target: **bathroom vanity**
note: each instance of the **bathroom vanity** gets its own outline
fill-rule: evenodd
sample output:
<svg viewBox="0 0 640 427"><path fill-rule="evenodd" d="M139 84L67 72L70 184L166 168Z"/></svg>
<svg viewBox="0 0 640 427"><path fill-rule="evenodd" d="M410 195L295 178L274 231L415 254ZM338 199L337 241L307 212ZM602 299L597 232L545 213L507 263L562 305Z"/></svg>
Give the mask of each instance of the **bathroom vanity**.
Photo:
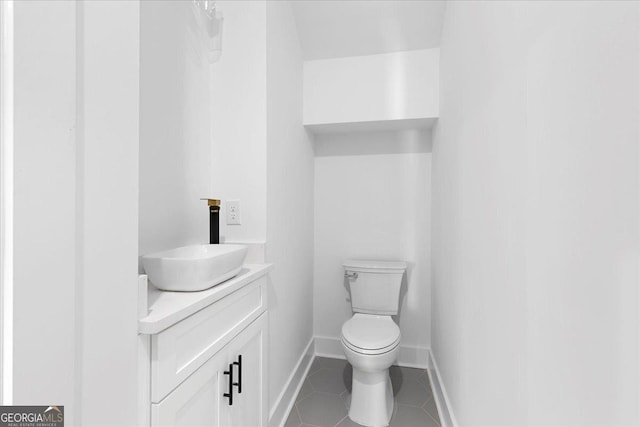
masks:
<svg viewBox="0 0 640 427"><path fill-rule="evenodd" d="M267 264L245 265L237 276L210 289L198 292L162 292L148 285L148 313L138 321L139 345L140 387L139 400L140 426L267 426L268 420L266 372L267 320L267 274L272 267Z"/></svg>

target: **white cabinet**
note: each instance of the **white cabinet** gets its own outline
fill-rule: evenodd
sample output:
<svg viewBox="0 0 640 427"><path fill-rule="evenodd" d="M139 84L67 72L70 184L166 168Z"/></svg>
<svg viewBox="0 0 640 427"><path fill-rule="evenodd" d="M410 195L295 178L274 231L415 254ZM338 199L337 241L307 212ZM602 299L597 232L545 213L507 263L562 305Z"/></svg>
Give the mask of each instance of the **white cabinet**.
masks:
<svg viewBox="0 0 640 427"><path fill-rule="evenodd" d="M222 353L213 357L185 381L181 384L158 404L152 404L151 415L151 426L201 427L210 426L222 426L221 419L221 410L224 404L222 400L224 379L223 371L226 366L226 354Z"/></svg>
<svg viewBox="0 0 640 427"><path fill-rule="evenodd" d="M432 127L439 115L439 49L424 49L373 55L324 59L304 62L303 92L303 125L315 133L349 132L415 129Z"/></svg>
<svg viewBox="0 0 640 427"><path fill-rule="evenodd" d="M142 425L156 427L267 427L268 420L266 372L267 321L266 306L266 277L261 277L256 280L163 330L149 336L143 358L147 364L142 369L148 375L141 375Z"/></svg>
<svg viewBox="0 0 640 427"><path fill-rule="evenodd" d="M263 314L233 339L225 348L210 359L159 403L152 405L151 421L153 426L200 427L223 426L254 427L267 427L266 394L264 390L264 363L266 344L266 314Z"/></svg>
<svg viewBox="0 0 640 427"><path fill-rule="evenodd" d="M238 335L229 345L227 351L228 359L231 364L236 363L226 369L234 368L233 382L238 385L232 388L233 393L231 405L228 397L224 397L220 414L221 425L226 426L259 427L267 427L267 395L265 386L266 352L266 320L267 315L263 314L260 318ZM225 382L224 386L229 385L226 378ZM224 391L228 394L228 388Z"/></svg>
<svg viewBox="0 0 640 427"><path fill-rule="evenodd" d="M157 334L151 336L151 359L151 400L157 403L179 384L191 375L208 360L223 349L233 338L266 310L266 279L260 279L251 283Z"/></svg>

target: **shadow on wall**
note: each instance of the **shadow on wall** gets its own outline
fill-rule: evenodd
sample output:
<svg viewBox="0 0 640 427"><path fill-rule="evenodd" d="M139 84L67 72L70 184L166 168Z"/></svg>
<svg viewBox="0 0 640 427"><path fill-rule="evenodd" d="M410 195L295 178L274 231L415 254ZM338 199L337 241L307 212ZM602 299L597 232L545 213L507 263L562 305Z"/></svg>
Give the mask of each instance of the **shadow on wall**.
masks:
<svg viewBox="0 0 640 427"><path fill-rule="evenodd" d="M416 153L431 153L432 146L431 130L400 130L402 131L331 133L314 135L314 151L316 157L393 154Z"/></svg>
<svg viewBox="0 0 640 427"><path fill-rule="evenodd" d="M394 321L398 325L400 325L400 319L402 314L402 310L404 305L403 302L405 301L408 291L409 276L410 276L415 266L415 262L407 262L407 269L403 275L400 290L399 296L398 315L392 316Z"/></svg>

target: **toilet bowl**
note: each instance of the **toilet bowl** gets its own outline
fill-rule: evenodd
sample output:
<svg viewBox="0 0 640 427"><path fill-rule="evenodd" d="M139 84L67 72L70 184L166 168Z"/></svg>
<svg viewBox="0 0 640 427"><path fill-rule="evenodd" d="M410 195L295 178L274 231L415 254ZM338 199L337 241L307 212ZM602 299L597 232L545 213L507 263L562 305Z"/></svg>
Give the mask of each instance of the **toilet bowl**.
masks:
<svg viewBox="0 0 640 427"><path fill-rule="evenodd" d="M353 421L364 426L375 427L388 426L393 413L394 405L393 392L389 372L390 367L396 359L399 351L400 331L390 316L357 313L342 326L341 341L346 358L353 368L352 389L352 397L349 412L349 418Z"/></svg>

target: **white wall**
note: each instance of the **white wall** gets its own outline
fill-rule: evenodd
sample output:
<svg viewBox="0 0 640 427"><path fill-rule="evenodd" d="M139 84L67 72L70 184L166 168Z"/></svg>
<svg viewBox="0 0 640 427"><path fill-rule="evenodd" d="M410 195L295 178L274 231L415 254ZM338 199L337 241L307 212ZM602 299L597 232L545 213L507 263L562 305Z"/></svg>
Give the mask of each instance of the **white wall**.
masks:
<svg viewBox="0 0 640 427"><path fill-rule="evenodd" d="M81 9L81 43L78 55L82 60L79 78L82 97L78 104L79 127L78 138L83 147L78 151L78 190L79 236L81 269L78 273L82 298L75 303L82 314L81 333L78 338L81 343L81 387L77 390L81 416L79 425L135 425L137 418L137 276L139 95L139 2L85 1ZM104 402L110 402L118 411L104 412ZM102 413L100 419L96 420L96 413Z"/></svg>
<svg viewBox="0 0 640 427"><path fill-rule="evenodd" d="M13 396L13 348L6 344L13 341L13 288L12 284L13 278L13 160L13 72L14 68L13 53L13 5L9 2L1 2L0 7L0 165L0 313L0 400L4 406L11 403Z"/></svg>
<svg viewBox="0 0 640 427"><path fill-rule="evenodd" d="M222 55L215 61L211 61L209 47L213 39L206 29L206 19L200 9L190 1L146 1L141 3L141 76L140 237L140 254L195 243L209 243L209 215L206 203L198 199L207 197L222 199L220 222L221 239L229 241L264 241L266 236L266 7L264 1L217 1L216 8L224 17L222 32ZM226 206L229 199L240 199L242 225L226 225Z"/></svg>
<svg viewBox="0 0 640 427"><path fill-rule="evenodd" d="M14 305L14 404L64 404L68 425L134 425L136 418L137 233L138 117L138 68L139 2L126 2L91 1L87 2L15 2L15 142ZM105 401L119 410L104 412Z"/></svg>
<svg viewBox="0 0 640 427"><path fill-rule="evenodd" d="M332 135L318 135L316 141L315 180L314 271L314 331L317 336L339 340L342 324L352 316L342 263L346 258L403 260L409 262L408 281L402 285L399 323L402 335L401 346L427 348L430 342L430 255L429 251L430 231L430 179L431 173L430 132L406 131L401 133L390 132ZM402 354L401 359L412 356Z"/></svg>
<svg viewBox="0 0 640 427"><path fill-rule="evenodd" d="M206 32L204 14L192 1L143 1L140 8L140 208L139 252L143 254L193 243L209 243L209 215L207 205L200 198L220 196L213 191L211 165L212 108L211 103L211 66L209 62L207 44L210 38Z"/></svg>
<svg viewBox="0 0 640 427"><path fill-rule="evenodd" d="M602 425L635 425L638 421L637 319L638 193L638 3L601 2L452 2L447 5L441 50L442 102L433 153L433 351L458 425Z"/></svg>
<svg viewBox="0 0 640 427"><path fill-rule="evenodd" d="M304 124L315 124L426 118L438 117L439 95L439 49L419 50L364 56L305 61L304 66Z"/></svg>
<svg viewBox="0 0 640 427"><path fill-rule="evenodd" d="M222 57L212 65L211 78L211 124L212 128L211 165L211 195L223 199L220 228L221 236L228 240L265 240L266 234L267 184L266 160L267 156L266 134L267 97L266 69L266 1L217 1L216 6L224 15ZM225 200L240 199L242 224L227 226L225 219L226 207Z"/></svg>
<svg viewBox="0 0 640 427"><path fill-rule="evenodd" d="M74 421L76 377L76 314L75 310L77 261L76 256L76 151L74 130L76 122L76 7L74 3L28 2L14 2L14 130L14 277L13 404L44 404L50 402L67 405L69 419Z"/></svg>
<svg viewBox="0 0 640 427"><path fill-rule="evenodd" d="M270 330L269 383L270 406L273 414L280 396L313 335L313 179L314 163L312 142L302 126L302 60L295 23L290 2L267 2L267 205L267 234L266 261L274 263L274 269L270 276L269 311Z"/></svg>

